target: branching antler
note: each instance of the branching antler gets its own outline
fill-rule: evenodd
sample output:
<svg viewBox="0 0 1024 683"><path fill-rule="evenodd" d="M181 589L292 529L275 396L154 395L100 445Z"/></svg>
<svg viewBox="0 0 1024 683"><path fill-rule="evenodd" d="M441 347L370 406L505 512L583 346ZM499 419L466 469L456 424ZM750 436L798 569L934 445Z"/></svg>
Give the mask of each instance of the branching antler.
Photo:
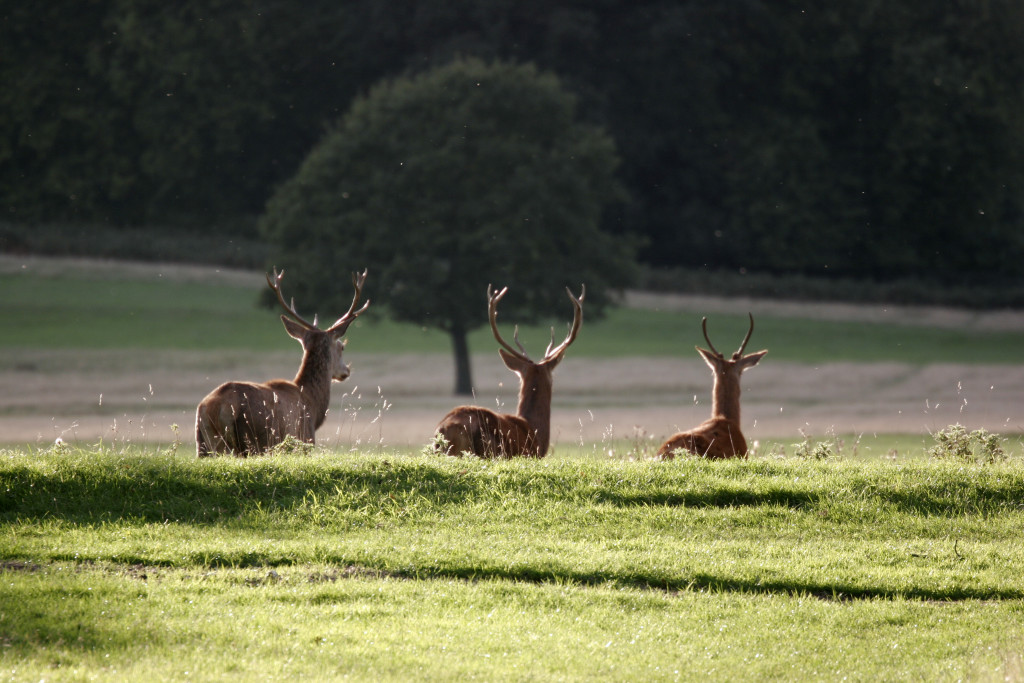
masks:
<svg viewBox="0 0 1024 683"><path fill-rule="evenodd" d="M356 317L367 309L370 303L368 299L362 307L356 310L367 274L367 269L360 273L353 273L353 283L355 291L349 310L330 327L325 331L337 337L343 335L349 326ZM296 310L293 298L287 303L280 286L284 275L284 271L278 272L275 266L272 278L270 274L266 275L268 284L275 293L280 304L287 314L297 322L309 330L317 329L318 320L316 315L312 323L304 319Z"/></svg>
<svg viewBox="0 0 1024 683"><path fill-rule="evenodd" d="M351 304L349 310L326 331L336 337L343 335L351 323L363 312L367 309L370 304L370 300L367 300L362 307L356 310L367 274L367 270L366 269L361 273L353 273L354 296Z"/></svg>
<svg viewBox="0 0 1024 683"><path fill-rule="evenodd" d="M566 286L566 291L573 304L574 310L574 318L566 338L563 342L552 350L554 329L552 327L552 338L545 353L545 360L558 356L564 353L568 346L572 344L578 333L582 323L582 303L585 297L585 285L581 285L581 293L578 298L573 295L570 289Z"/></svg>
<svg viewBox="0 0 1024 683"><path fill-rule="evenodd" d="M497 311L497 304L507 292L507 287L497 292L493 290L492 286L488 284L488 309L490 325L495 338L504 349L513 355L524 360L530 360L525 349L518 339L518 325L514 331L514 341L519 350L515 349L502 338L498 330L496 321ZM574 318L566 338L561 344L554 348L554 330L552 327L552 338L545 352L544 360L548 360L562 354L575 339L582 324L582 305L585 295L585 285L581 285L581 295L577 299L567 287L566 291L574 307Z"/></svg>
<svg viewBox="0 0 1024 683"><path fill-rule="evenodd" d="M503 348L514 356L526 360L530 360L525 349L518 339L518 326L515 327L514 334L514 340L518 350L509 345L501 336L498 330L496 319L497 315L497 305L507 292L509 288L505 287L499 291L495 292L490 284L487 286L488 304L488 312L490 325L494 336L496 340Z"/></svg>
<svg viewBox="0 0 1024 683"><path fill-rule="evenodd" d="M266 275L268 284L272 290L276 293L279 303L289 316L308 329L317 329L316 316L313 323L309 323L296 311L293 297L290 304L286 302L283 294L281 290L280 285L284 275L284 271L278 273L275 266L273 270L273 280L270 274Z"/></svg>

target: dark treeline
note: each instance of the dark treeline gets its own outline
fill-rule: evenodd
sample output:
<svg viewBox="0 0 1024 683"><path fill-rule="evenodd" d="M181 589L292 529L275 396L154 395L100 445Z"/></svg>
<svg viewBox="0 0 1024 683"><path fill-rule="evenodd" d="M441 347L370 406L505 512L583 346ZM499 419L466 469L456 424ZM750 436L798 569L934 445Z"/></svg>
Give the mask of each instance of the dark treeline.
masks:
<svg viewBox="0 0 1024 683"><path fill-rule="evenodd" d="M130 226L204 225L228 234L254 235L254 222L274 188L293 175L308 151L353 100L381 79L437 66L459 55L529 62L556 73L577 97L584 117L607 128L619 146L621 177L631 198L606 218L609 229L643 237L642 259L649 264L878 279L913 276L929 279L993 281L1020 278L1024 241L1024 4L1016 0L850 0L820 8L794 1L494 0L345 0L182 0L54 0L42 4L6 2L0 12L0 198L5 223L73 221Z"/></svg>

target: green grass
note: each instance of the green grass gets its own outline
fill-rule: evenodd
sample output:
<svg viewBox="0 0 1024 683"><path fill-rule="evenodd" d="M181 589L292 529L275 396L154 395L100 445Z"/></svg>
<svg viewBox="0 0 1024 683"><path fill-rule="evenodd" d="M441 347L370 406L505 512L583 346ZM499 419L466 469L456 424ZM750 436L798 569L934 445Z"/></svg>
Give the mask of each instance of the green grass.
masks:
<svg viewBox="0 0 1024 683"><path fill-rule="evenodd" d="M78 273L51 277L28 274L0 275L0 317L0 348L81 349L86 348L282 350L295 346L283 331L276 312L256 307L260 288L154 279L99 278ZM810 363L833 361L892 361L912 363L1019 363L1023 333L781 318L759 314L751 349L769 348L772 359ZM604 320L587 322L571 353L578 357L669 356L695 359L694 344L703 344L699 314L616 308ZM418 352L451 353L450 340L442 333L367 315L349 330L352 353L365 349L383 353ZM715 315L713 336L720 348L732 350L746 332L746 316ZM559 336L564 330L567 319L523 329L521 336L528 349L544 349L553 323ZM470 336L470 349L481 352L495 348L489 330L481 327Z"/></svg>
<svg viewBox="0 0 1024 683"><path fill-rule="evenodd" d="M841 434L827 433L823 435L765 439L750 443L751 459L800 458L801 446L806 450L820 444L827 446L833 459L850 461L879 460L900 461L925 459L930 457L929 450L937 444L933 434L878 433ZM549 459L648 459L653 457L662 441L643 434L629 438L619 438L584 444L564 442L554 444L549 452ZM1024 457L1024 434L1000 434L1000 442L1006 453L1013 457Z"/></svg>
<svg viewBox="0 0 1024 683"><path fill-rule="evenodd" d="M358 680L486 680L991 679L1022 675L1019 644L1024 632L1024 540L1024 468L1017 448L1008 462L985 466L925 459L808 461L792 457L716 463L684 458L668 463L567 457L542 461L499 461L424 457L402 453L285 455L248 460L198 460L170 450L51 449L0 453L0 671L14 679L126 680L130 678L231 680L353 677Z"/></svg>

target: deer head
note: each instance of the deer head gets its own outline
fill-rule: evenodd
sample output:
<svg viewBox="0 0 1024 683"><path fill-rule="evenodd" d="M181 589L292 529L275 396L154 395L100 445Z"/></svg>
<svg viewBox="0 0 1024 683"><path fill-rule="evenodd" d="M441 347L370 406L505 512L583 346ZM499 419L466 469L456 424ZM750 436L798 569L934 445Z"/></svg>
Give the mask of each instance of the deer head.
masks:
<svg viewBox="0 0 1024 683"><path fill-rule="evenodd" d="M520 377L521 387L519 402L519 414L522 415L524 402L543 394L547 389L549 400L552 373L564 356L566 350L576 338L582 323L582 302L585 297L585 286L581 286L581 295L577 299L567 287L567 293L574 307L574 318L566 338L558 345L554 346L554 329L549 343L541 360L535 363L528 355L518 338L518 325L514 329L513 338L517 348L514 348L503 339L497 327L497 305L507 292L507 286L499 292L495 292L487 285L489 321L493 335L500 346L499 353L505 365Z"/></svg>
<svg viewBox="0 0 1024 683"><path fill-rule="evenodd" d="M713 416L720 416L739 421L740 375L745 370L757 364L768 351L764 350L743 356L743 353L754 329L754 322L752 314L748 314L750 322L749 329L740 346L728 359L714 347L707 334L707 317L702 317L702 331L710 350L699 347L695 347L714 374L713 397Z"/></svg>
<svg viewBox="0 0 1024 683"><path fill-rule="evenodd" d="M356 310L367 274L366 269L360 274L353 274L354 296L348 311L326 330L319 330L316 316L311 324L297 312L293 299L286 303L281 287L284 271L278 273L275 267L272 275L266 274L267 281L285 312L281 317L283 323L288 334L302 345L308 359L320 358L320 363L326 365L331 379L341 381L349 377L350 369L342 360L345 342L343 338L348 328L357 317L368 308L370 301L366 301L360 309ZM300 369L312 370L304 362Z"/></svg>

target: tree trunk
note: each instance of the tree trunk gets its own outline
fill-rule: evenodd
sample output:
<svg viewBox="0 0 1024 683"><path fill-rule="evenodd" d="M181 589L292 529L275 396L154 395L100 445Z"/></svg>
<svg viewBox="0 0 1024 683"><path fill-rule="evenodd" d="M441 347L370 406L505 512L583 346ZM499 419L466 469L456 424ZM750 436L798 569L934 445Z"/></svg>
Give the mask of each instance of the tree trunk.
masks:
<svg viewBox="0 0 1024 683"><path fill-rule="evenodd" d="M456 375L454 394L459 395L472 395L473 391L468 343L467 336L467 331L460 326L456 326L450 331L453 345Z"/></svg>

